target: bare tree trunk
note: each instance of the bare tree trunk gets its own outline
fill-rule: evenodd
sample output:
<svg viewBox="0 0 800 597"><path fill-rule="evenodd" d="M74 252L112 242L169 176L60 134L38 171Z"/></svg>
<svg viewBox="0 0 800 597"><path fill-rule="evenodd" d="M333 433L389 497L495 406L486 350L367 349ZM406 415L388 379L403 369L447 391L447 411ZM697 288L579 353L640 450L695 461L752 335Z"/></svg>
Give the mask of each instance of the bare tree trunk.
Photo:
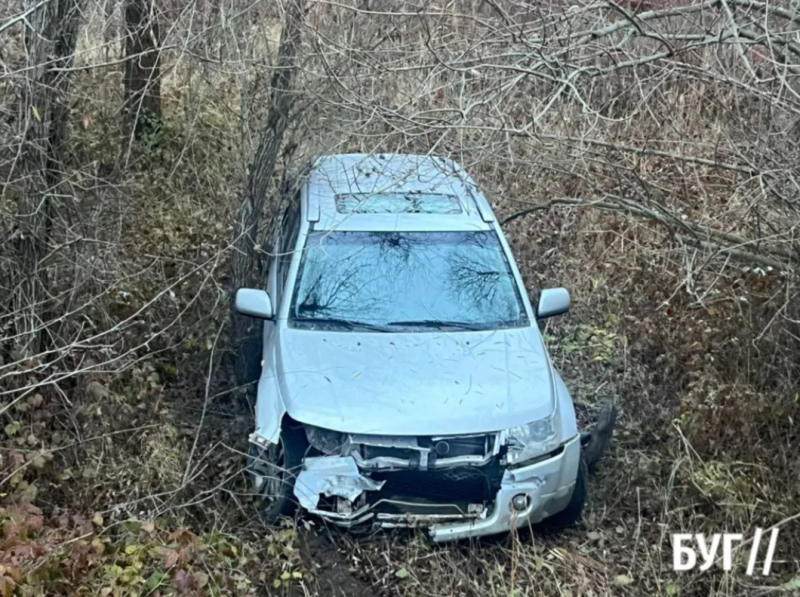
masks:
<svg viewBox="0 0 800 597"><path fill-rule="evenodd" d="M118 0L104 0L103 12L104 20L103 28L104 44L104 53L107 62L112 55L112 50L118 50L116 46L120 34L117 19L117 13L119 6ZM115 58L118 56L113 54Z"/></svg>
<svg viewBox="0 0 800 597"><path fill-rule="evenodd" d="M129 131L139 140L147 133L156 129L161 119L160 58L160 30L153 0L125 0L124 9L124 18L126 31L125 44L125 108Z"/></svg>
<svg viewBox="0 0 800 597"><path fill-rule="evenodd" d="M292 0L287 4L278 51L278 64L271 80L271 95L267 120L261 132L259 142L248 177L245 195L241 203L233 246L232 269L233 289L250 284L256 270L257 258L256 250L260 219L264 210L264 204L272 176L279 159L280 148L290 121L292 83L296 68L296 55L301 39L301 28L305 13L306 0ZM249 352L247 338L254 336L253 328L260 331L260 326L251 326L252 322L245 318L234 315L232 330L232 342L240 351L237 364L249 356L240 352ZM237 366L237 376L240 382L253 381L242 379Z"/></svg>
<svg viewBox="0 0 800 597"><path fill-rule="evenodd" d="M48 250L56 189L62 178L61 152L68 115L69 68L74 58L80 14L78 0L55 0L45 4L35 0L26 0L26 9L31 10L25 35L27 74L20 114L22 147L21 162L23 185L17 203L18 234L16 244L20 283L15 290L17 349L21 355L31 356L42 350L44 338L40 332L48 304L48 287L47 272L39 266Z"/></svg>

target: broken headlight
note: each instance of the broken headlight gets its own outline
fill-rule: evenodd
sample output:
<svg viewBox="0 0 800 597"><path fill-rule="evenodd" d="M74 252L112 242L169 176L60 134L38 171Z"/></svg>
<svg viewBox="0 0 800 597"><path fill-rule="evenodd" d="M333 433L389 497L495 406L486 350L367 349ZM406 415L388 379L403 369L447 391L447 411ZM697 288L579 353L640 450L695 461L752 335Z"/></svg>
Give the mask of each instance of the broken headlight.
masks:
<svg viewBox="0 0 800 597"><path fill-rule="evenodd" d="M527 461L535 459L556 449L560 443L560 422L558 414L558 407L550 416L531 423L510 429L506 432L507 438L507 464L519 466Z"/></svg>
<svg viewBox="0 0 800 597"><path fill-rule="evenodd" d="M322 428L310 425L304 425L304 427L309 444L324 454L340 454L347 440L347 435L343 433Z"/></svg>

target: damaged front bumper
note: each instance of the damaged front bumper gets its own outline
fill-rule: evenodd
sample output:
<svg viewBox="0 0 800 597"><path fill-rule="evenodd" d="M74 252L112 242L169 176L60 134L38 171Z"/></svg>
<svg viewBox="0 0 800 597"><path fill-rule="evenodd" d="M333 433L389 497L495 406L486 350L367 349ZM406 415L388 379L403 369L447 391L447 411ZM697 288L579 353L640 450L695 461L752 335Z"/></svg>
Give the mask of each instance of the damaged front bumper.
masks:
<svg viewBox="0 0 800 597"><path fill-rule="evenodd" d="M534 461L512 468L501 465L497 452L490 447L485 457L464 455L452 459L440 458L413 470L401 470L400 459L366 460L358 455L328 455L306 458L295 482L294 493L300 505L306 510L334 524L349 527L370 526L374 528L426 527L435 542L448 541L498 534L539 522L565 508L571 499L579 468L581 446L580 437L576 435L557 449Z"/></svg>

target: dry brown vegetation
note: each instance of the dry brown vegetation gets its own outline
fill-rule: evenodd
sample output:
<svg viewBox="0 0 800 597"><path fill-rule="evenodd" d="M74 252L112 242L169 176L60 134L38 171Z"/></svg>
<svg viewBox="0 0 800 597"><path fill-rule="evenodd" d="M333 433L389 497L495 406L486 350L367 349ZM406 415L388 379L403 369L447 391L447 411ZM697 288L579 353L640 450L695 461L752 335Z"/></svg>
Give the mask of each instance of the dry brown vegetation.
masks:
<svg viewBox="0 0 800 597"><path fill-rule="evenodd" d="M158 1L161 121L135 139L126 121L123 7L114 0L12 1L0 5L0 515L0 594L162 595L191 594L526 596L531 595L760 595L800 588L800 432L800 314L797 272L800 255L800 4L795 0L654 0L643 2L468 0L216 1ZM242 199L259 192L264 203L255 243L266 247L278 189L314 154L359 151L431 152L451 156L477 178L498 210L529 287L568 285L575 307L547 330L551 350L587 422L601 395L614 397L621 411L614 444L592 481L583 525L555 536L510 537L474 545L433 547L417 536L385 535L356 539L308 521L265 527L247 494L242 468L251 419L247 388L238 387L228 361L232 246L242 247ZM734 570L674 573L669 537L672 532L751 532L776 525L781 527L772 575L745 577L747 548L737 553ZM33 52L32 34L54 6L78 8L76 47L67 58ZM276 66L283 18L293 14L301 21L287 101L275 102ZM252 157L278 115L288 128L278 141L275 166L254 183Z"/></svg>

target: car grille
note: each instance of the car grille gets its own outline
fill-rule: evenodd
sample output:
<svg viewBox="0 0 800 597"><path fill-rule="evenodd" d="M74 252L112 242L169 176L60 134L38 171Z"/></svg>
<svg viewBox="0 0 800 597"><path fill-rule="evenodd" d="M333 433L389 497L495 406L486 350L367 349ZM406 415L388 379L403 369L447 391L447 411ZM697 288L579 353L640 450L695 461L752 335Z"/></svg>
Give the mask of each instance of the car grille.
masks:
<svg viewBox="0 0 800 597"><path fill-rule="evenodd" d="M419 498L441 503L454 501L475 503L492 501L499 488L502 475L499 464L494 461L483 467L457 467L438 470L420 471L399 471L375 473L370 475L372 479L387 482L379 492L370 492L370 500L374 502L383 499Z"/></svg>
<svg viewBox="0 0 800 597"><path fill-rule="evenodd" d="M406 446L400 445L394 446L365 442L358 442L361 458L365 461L370 461L382 458L392 459L407 462L407 468L432 468L436 466L437 461L447 467L451 466L448 461L454 465L467 465L464 461L458 463L454 459L477 459L477 463L482 463L489 459L493 451L496 435L436 437L422 437L410 438L414 446ZM477 464L473 460L472 465Z"/></svg>

